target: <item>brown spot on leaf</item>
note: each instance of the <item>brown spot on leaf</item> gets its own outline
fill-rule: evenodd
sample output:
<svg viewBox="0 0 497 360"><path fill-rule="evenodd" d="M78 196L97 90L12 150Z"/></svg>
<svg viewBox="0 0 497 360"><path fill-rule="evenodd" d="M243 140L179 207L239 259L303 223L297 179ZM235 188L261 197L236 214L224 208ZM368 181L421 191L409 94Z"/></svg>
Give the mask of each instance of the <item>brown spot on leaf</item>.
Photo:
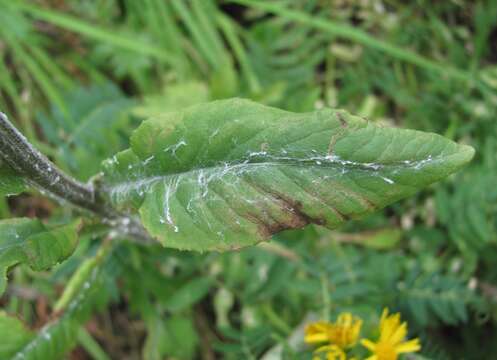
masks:
<svg viewBox="0 0 497 360"><path fill-rule="evenodd" d="M338 112L337 111L336 116L340 123L341 128L337 129L336 133L332 135L328 146L328 154L330 157L333 153L335 145L337 141L343 134L348 127L349 125L347 121L345 119L342 113Z"/></svg>
<svg viewBox="0 0 497 360"><path fill-rule="evenodd" d="M267 194L272 196L276 202L280 204L281 209L285 210L285 218L274 219L268 216L261 216L261 214L256 214L252 213L247 216L248 220L258 225L259 234L264 238L268 238L275 234L288 229L296 229L301 228L309 224L325 225L327 221L323 218L314 218L305 213L302 209L302 205L300 202L271 189L263 188L260 185L250 184Z"/></svg>
<svg viewBox="0 0 497 360"><path fill-rule="evenodd" d="M272 235L271 228L270 224L261 217L259 215L251 213L249 213L244 216L248 219L247 220L257 225L258 233L262 239L269 239Z"/></svg>
<svg viewBox="0 0 497 360"><path fill-rule="evenodd" d="M331 138L328 146L328 150L327 152L328 156L329 156L333 155L334 147L335 145L339 134L334 134Z"/></svg>
<svg viewBox="0 0 497 360"><path fill-rule="evenodd" d="M346 128L348 127L348 123L345 119L342 113L338 112L336 114L342 128Z"/></svg>

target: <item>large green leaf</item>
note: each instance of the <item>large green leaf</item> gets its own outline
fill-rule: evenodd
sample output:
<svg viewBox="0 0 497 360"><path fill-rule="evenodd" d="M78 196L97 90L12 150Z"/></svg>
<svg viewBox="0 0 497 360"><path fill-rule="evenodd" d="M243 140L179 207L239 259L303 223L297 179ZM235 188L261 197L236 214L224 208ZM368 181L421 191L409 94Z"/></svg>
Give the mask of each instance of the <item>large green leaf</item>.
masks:
<svg viewBox="0 0 497 360"><path fill-rule="evenodd" d="M62 261L72 254L77 244L78 239L77 234L80 224L80 220L76 220L69 224L51 229L46 228L39 220L24 218L19 218L0 221L0 295L5 291L7 270L11 267L19 263L26 263L35 271L45 270Z"/></svg>
<svg viewBox="0 0 497 360"><path fill-rule="evenodd" d="M107 194L114 205L125 210L138 210L144 225L150 234L169 247L198 250L231 249L256 243L282 230L302 227L311 223L333 228L350 219L356 219L409 195L457 170L472 159L474 151L471 147L458 144L435 134L379 126L341 110L324 109L309 113L298 114L264 106L245 100L233 99L198 105L180 112L170 113L143 122L131 137L131 147L105 162L101 192Z"/></svg>

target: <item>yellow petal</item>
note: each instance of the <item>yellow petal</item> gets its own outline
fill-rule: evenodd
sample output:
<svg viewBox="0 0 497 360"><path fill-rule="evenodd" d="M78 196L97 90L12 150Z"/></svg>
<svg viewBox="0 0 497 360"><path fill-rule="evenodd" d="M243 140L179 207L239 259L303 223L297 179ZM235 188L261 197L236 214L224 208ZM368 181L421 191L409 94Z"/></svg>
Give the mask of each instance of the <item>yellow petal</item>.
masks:
<svg viewBox="0 0 497 360"><path fill-rule="evenodd" d="M397 345L395 349L396 349L397 353L418 352L421 348L421 346L418 338L411 340L398 345Z"/></svg>
<svg viewBox="0 0 497 360"><path fill-rule="evenodd" d="M381 318L380 321L387 318L389 313L389 309L386 307L385 307L382 312Z"/></svg>
<svg viewBox="0 0 497 360"><path fill-rule="evenodd" d="M325 352L326 352L326 359L329 360L346 360L346 355L344 351L339 347L336 345L326 345L320 347L314 351L314 354Z"/></svg>
<svg viewBox="0 0 497 360"><path fill-rule="evenodd" d="M331 324L326 322L314 322L316 323L312 323L306 326L305 331L306 334L312 333L316 333L325 332L331 327Z"/></svg>
<svg viewBox="0 0 497 360"><path fill-rule="evenodd" d="M376 348L376 344L371 341L367 339L362 339L361 342L361 344L369 350L373 352L374 352L375 348Z"/></svg>
<svg viewBox="0 0 497 360"><path fill-rule="evenodd" d="M386 317L388 318L384 319L380 325L380 338L383 339L389 339L392 334L393 334L394 330L394 322L391 317Z"/></svg>
<svg viewBox="0 0 497 360"><path fill-rule="evenodd" d="M358 319L351 329L350 332L350 336L353 341L351 342L355 343L357 340L359 336L361 330L362 324L362 320Z"/></svg>
<svg viewBox="0 0 497 360"><path fill-rule="evenodd" d="M353 320L353 316L351 313L347 312L348 313L341 313L338 317L336 323L338 325L343 325L348 326L346 325L351 325Z"/></svg>
<svg viewBox="0 0 497 360"><path fill-rule="evenodd" d="M344 351L337 346L334 346L332 345L327 353L327 360L346 360L346 355Z"/></svg>
<svg viewBox="0 0 497 360"><path fill-rule="evenodd" d="M316 334L311 334L307 335L304 337L304 341L309 344L312 344L324 342L328 340L328 337L326 333L314 333Z"/></svg>
<svg viewBox="0 0 497 360"><path fill-rule="evenodd" d="M336 345L326 345L322 346L318 348L313 352L315 353L319 353L328 351L332 350L335 346Z"/></svg>
<svg viewBox="0 0 497 360"><path fill-rule="evenodd" d="M400 315L401 314L398 313L388 316L381 321L380 326L380 339L384 341L388 340L392 337L399 326L400 324Z"/></svg>
<svg viewBox="0 0 497 360"><path fill-rule="evenodd" d="M399 343L406 337L407 333L407 323L405 322L395 329L395 330L391 335L389 340L390 340L391 343L395 345Z"/></svg>
<svg viewBox="0 0 497 360"><path fill-rule="evenodd" d="M346 354L343 352L331 352L327 353L327 360L346 360Z"/></svg>
<svg viewBox="0 0 497 360"><path fill-rule="evenodd" d="M375 355L373 355L369 357L364 360L378 360L377 356Z"/></svg>

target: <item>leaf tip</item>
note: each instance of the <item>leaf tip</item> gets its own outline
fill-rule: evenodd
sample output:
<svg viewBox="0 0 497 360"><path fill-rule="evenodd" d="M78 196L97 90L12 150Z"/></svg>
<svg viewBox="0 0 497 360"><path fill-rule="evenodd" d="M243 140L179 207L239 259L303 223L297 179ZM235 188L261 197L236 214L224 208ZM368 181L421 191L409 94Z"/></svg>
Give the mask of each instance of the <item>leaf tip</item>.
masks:
<svg viewBox="0 0 497 360"><path fill-rule="evenodd" d="M474 157L475 153L475 149L471 146L462 144L458 144L458 148L457 155L454 159L454 167L456 171L470 163Z"/></svg>
<svg viewBox="0 0 497 360"><path fill-rule="evenodd" d="M475 154L475 150L472 146L468 145L461 145L463 144L459 145L461 152L462 153L466 154L467 161L465 162L468 163L473 159L473 158Z"/></svg>

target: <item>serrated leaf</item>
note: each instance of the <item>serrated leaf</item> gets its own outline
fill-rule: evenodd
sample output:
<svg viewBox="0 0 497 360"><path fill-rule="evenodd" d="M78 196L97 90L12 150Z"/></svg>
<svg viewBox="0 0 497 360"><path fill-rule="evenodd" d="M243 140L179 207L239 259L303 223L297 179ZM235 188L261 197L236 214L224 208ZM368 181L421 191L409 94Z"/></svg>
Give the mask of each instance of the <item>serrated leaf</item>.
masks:
<svg viewBox="0 0 497 360"><path fill-rule="evenodd" d="M18 194L24 191L28 188L26 183L24 179L15 172L12 168L5 164L0 160L0 196L9 196Z"/></svg>
<svg viewBox="0 0 497 360"><path fill-rule="evenodd" d="M436 134L393 128L381 127L341 110L324 109L309 113L296 114L238 98L198 105L180 112L170 113L143 122L131 137L131 148L104 162L104 176L101 190L116 207L139 212L145 228L165 246L182 249L205 250L233 249L257 243L282 230L299 228L311 223L335 228L347 220L360 218L391 203L414 193L421 188L445 177L471 160L474 151L471 147L457 144Z"/></svg>
<svg viewBox="0 0 497 360"><path fill-rule="evenodd" d="M0 333L2 340L0 343L0 359L8 359L15 354L17 350L21 348L26 344L34 337L34 333L30 330L18 319L12 316L7 315L4 311L0 311Z"/></svg>
<svg viewBox="0 0 497 360"><path fill-rule="evenodd" d="M80 225L80 220L76 220L69 224L51 229L44 226L39 220L23 218L0 220L0 296L4 291L6 286L7 276L7 270L11 267L20 263L24 263L30 266L33 270L38 271L45 270L62 261L72 254L78 242L77 232Z"/></svg>

